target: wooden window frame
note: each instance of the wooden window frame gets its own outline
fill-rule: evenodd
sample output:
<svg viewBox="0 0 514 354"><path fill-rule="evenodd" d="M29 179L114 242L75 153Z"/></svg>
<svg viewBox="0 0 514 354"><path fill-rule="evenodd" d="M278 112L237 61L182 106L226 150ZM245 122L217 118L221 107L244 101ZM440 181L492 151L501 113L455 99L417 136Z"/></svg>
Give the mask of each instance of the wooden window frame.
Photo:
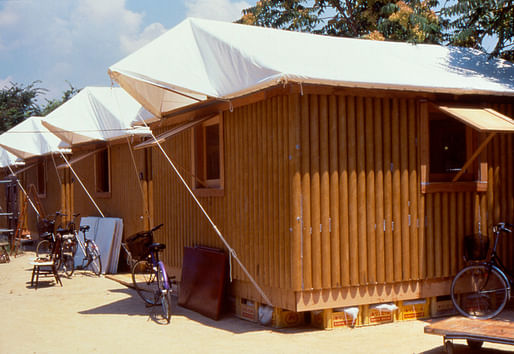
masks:
<svg viewBox="0 0 514 354"><path fill-rule="evenodd" d="M475 149L481 151L477 156L476 160L472 162L468 168L473 169L473 181L456 181L452 180L448 181L433 181L441 176L430 174L430 130L429 126L431 110L438 110L437 106L425 101L421 101L419 110L420 114L419 148L420 152L420 172L421 192L426 193L449 192L468 192L472 191L483 192L487 191L488 185L487 160L486 149L481 149L483 145L488 143L489 139L485 137L485 134L472 130L474 129L466 125L466 160L472 159ZM459 177L460 174L448 174L447 177ZM449 118L454 118L448 115Z"/></svg>
<svg viewBox="0 0 514 354"><path fill-rule="evenodd" d="M192 168L192 184L195 195L199 197L219 197L224 195L224 148L223 125L223 117L221 113L214 117L192 128L191 133ZM202 180L201 176L198 176L197 159L197 152L198 148L197 137L197 129L204 129L208 126L214 125L219 124L219 175L220 173L219 179L211 180L205 180L204 186L202 186ZM205 162L205 151L203 155ZM205 142L201 145L205 147Z"/></svg>
<svg viewBox="0 0 514 354"><path fill-rule="evenodd" d="M95 196L102 198L110 198L112 195L112 188L111 177L112 173L111 168L111 152L109 147L107 147L99 151L94 154L94 180ZM98 191L98 181L99 175L97 157L98 159L98 154L107 152L107 167L108 191Z"/></svg>
<svg viewBox="0 0 514 354"><path fill-rule="evenodd" d="M40 198L46 198L47 193L47 174L46 170L47 168L46 164L46 160L43 160L36 165L36 184L37 196ZM42 170L43 174L42 179L43 191L40 190L40 166L42 166Z"/></svg>

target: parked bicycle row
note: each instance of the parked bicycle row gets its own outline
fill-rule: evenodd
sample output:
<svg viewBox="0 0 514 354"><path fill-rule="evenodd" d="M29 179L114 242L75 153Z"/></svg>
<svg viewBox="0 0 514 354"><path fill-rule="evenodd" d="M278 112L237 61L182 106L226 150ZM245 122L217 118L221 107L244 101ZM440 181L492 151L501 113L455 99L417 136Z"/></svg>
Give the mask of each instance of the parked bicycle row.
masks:
<svg viewBox="0 0 514 354"><path fill-rule="evenodd" d="M102 271L102 267L99 248L94 240L88 238L87 233L91 227L87 225L76 227L76 219L80 214L73 214L73 220L69 222L66 228L55 228L55 224L58 217L67 216L57 211L52 219L45 219L41 220L41 229L40 240L36 248L36 261L43 262L52 262L58 272L64 272L67 276L71 277L75 269L80 269L89 270L99 276ZM83 256L81 264L76 266L77 252L80 249ZM83 236L79 237L79 232Z"/></svg>
<svg viewBox="0 0 514 354"><path fill-rule="evenodd" d="M46 273L56 276L56 281L60 283L59 275L56 273L64 273L70 278L73 274L75 269L87 270L99 276L102 271L102 267L99 248L93 239L88 238L87 233L91 227L87 225L76 227L76 220L80 214L74 214L72 219L65 228L55 228L57 218L67 216L57 211L53 219L41 219L41 229L40 240L36 248L36 259L31 283L33 282L36 269L38 273L43 264L51 270ZM127 261L130 266L133 286L137 293L144 301L147 306L162 306L163 318L169 323L171 316L171 305L172 285L175 279L168 277L164 264L159 258L159 252L165 249L165 244L153 243L153 233L164 225L160 224L150 230L141 232L127 238L127 243L121 243L127 254ZM81 264L77 266L76 259L81 259ZM79 249L83 257L77 256Z"/></svg>

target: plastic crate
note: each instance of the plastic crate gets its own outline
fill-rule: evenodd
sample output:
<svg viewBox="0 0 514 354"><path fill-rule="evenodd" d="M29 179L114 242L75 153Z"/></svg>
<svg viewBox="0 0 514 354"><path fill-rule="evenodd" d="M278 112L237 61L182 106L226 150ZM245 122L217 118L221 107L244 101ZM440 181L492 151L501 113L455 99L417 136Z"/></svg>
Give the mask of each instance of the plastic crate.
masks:
<svg viewBox="0 0 514 354"><path fill-rule="evenodd" d="M376 304L364 306L363 314L363 318L362 325L376 325L380 324L391 323L395 321L395 317L397 312L397 306L393 303L383 303L379 304Z"/></svg>
<svg viewBox="0 0 514 354"><path fill-rule="evenodd" d="M402 321L411 320L427 319L430 315L430 308L428 299L415 299L417 300L400 301L398 307L399 307L398 314L398 320Z"/></svg>
<svg viewBox="0 0 514 354"><path fill-rule="evenodd" d="M244 298L236 297L236 316L243 319L253 322L258 322L258 315L259 303Z"/></svg>
<svg viewBox="0 0 514 354"><path fill-rule="evenodd" d="M271 323L273 328L283 328L299 326L305 324L305 317L303 312L296 312L279 308L274 308L273 310L272 319Z"/></svg>
<svg viewBox="0 0 514 354"><path fill-rule="evenodd" d="M431 317L439 317L448 316L456 314L456 311L452 301L450 295L442 295L444 296L439 296L431 298L430 303Z"/></svg>
<svg viewBox="0 0 514 354"><path fill-rule="evenodd" d="M361 309L358 305L353 307L349 307L332 309L318 310L311 311L311 325L317 328L326 329L346 328L350 328L357 327L361 325Z"/></svg>

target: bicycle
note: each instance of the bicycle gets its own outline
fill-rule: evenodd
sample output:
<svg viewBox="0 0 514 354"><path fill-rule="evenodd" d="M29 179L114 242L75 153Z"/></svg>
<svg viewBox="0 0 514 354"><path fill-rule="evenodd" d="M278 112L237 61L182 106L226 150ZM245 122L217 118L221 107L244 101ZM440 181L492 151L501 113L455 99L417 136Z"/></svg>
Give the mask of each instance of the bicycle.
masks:
<svg viewBox="0 0 514 354"><path fill-rule="evenodd" d="M86 233L90 229L90 225L79 226L79 230L83 233L84 241L82 242L75 234L75 238L83 253L84 257L82 261L82 265L77 267L77 269L90 269L95 275L100 276L102 269L99 247L97 245L94 240L87 238Z"/></svg>
<svg viewBox="0 0 514 354"><path fill-rule="evenodd" d="M153 233L164 225L161 224L148 231L138 233L128 238L127 243L128 249L132 258L139 258L132 268L132 279L135 290L148 306L156 306L161 305L165 321L170 324L171 314L171 295L172 291L171 280L175 277L169 278L168 277L164 264L159 258L159 252L165 249L166 245L159 243L153 243Z"/></svg>
<svg viewBox="0 0 514 354"><path fill-rule="evenodd" d="M74 259L76 254L78 241L76 226L76 218L81 214L77 213L78 214L73 214L73 220L69 221L66 229L57 228L57 233L61 235L62 239L61 246L61 253L63 257L63 267L65 274L69 277L71 277L73 273L75 268L74 263L75 263Z"/></svg>
<svg viewBox="0 0 514 354"><path fill-rule="evenodd" d="M511 288L514 280L513 276L505 267L496 251L499 238L502 232L508 233L512 233L514 226L505 222L501 222L493 226L494 244L489 259L485 260L489 246L488 242L482 241L482 250L478 250L478 253L472 254L471 249L475 243L471 238L467 239L468 243L465 249L466 253L465 259L471 262L471 264L462 269L454 278L451 285L451 298L454 305L458 312L466 317L476 319L489 319L499 314L504 308L511 295Z"/></svg>
<svg viewBox="0 0 514 354"><path fill-rule="evenodd" d="M70 222L67 229L59 228L55 231L55 224L58 217L66 216L67 215L57 211L53 219L42 219L41 223L41 227L44 231L40 236L43 240L40 241L36 247L36 257L40 259L49 258L57 241L58 241L59 248L56 257L56 268L65 272L65 273L69 278L73 274L74 266L74 256L76 249L76 244L74 241L74 235L70 235L70 232L73 233L72 224L74 226L73 222ZM74 214L75 219L79 214Z"/></svg>

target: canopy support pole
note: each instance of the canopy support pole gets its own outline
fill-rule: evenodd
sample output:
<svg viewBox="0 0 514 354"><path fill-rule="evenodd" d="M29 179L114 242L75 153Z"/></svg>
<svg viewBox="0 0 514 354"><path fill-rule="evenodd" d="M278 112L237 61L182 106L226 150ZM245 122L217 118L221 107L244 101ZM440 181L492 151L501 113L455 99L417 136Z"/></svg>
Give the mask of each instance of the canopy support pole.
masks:
<svg viewBox="0 0 514 354"><path fill-rule="evenodd" d="M68 166L77 180L78 180L83 189L98 211L102 217L105 217L101 210L96 203L93 198L90 194L87 189L84 185L81 180L75 172L73 168L69 162L61 151L59 151L59 152L61 156Z"/></svg>
<svg viewBox="0 0 514 354"><path fill-rule="evenodd" d="M189 193L204 215L220 239L228 250L230 255L234 258L259 293L265 301L269 306L273 306L271 302L263 290L257 283L238 257L235 251L226 240L212 220L206 211L182 176L177 169L172 161L166 153L152 132L152 136L160 150L166 159ZM143 123L146 124L143 119Z"/></svg>

